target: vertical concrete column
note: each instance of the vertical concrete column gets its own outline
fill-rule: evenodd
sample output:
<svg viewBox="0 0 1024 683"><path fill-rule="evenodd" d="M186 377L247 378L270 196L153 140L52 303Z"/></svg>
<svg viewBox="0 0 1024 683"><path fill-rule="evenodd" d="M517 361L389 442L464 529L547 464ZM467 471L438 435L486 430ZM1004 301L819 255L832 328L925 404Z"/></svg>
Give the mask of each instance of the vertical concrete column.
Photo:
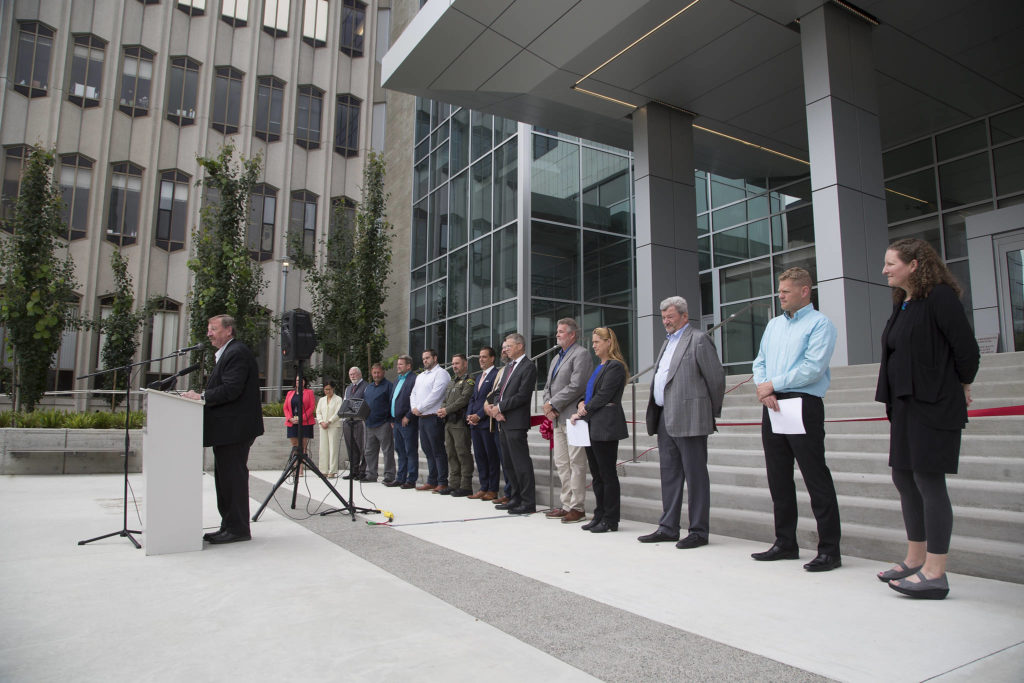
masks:
<svg viewBox="0 0 1024 683"><path fill-rule="evenodd" d="M837 325L838 337L832 365L845 365L878 362L880 355L880 335L891 308L891 295L880 273L888 234L881 157L878 106L871 49L870 24L828 2L801 18L801 41L811 177L819 301L820 309Z"/></svg>
<svg viewBox="0 0 1024 683"><path fill-rule="evenodd" d="M644 369L654 362L664 336L658 304L666 297L680 295L687 300L691 319L701 320L694 169L694 153L692 117L679 111L650 102L633 114L635 214L636 238L637 371ZM653 376L649 373L641 381L650 382Z"/></svg>

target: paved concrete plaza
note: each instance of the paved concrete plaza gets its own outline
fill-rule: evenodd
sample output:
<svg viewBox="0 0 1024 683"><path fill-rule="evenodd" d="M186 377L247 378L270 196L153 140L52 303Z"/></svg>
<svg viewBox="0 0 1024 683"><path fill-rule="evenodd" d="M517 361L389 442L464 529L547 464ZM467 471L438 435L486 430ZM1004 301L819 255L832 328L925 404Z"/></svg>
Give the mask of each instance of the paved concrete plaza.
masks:
<svg viewBox="0 0 1024 683"><path fill-rule="evenodd" d="M714 535L708 547L683 552L668 544L640 545L635 537L653 528L625 520L617 533L597 535L535 515L521 519L494 512L491 504L365 484L355 492L356 505L388 509L396 515L393 528L366 524L383 516L317 516L327 490L312 477L301 481L298 509L290 510L291 487L284 486L253 529L253 542L207 547L200 552L148 557L121 537L78 547L77 541L121 528L121 478L117 476L0 476L0 586L0 681L480 681L821 680L875 681L958 680L1017 681L1024 679L1024 585L951 574L951 597L938 603L902 598L873 577L880 563L846 556L841 570L808 575L798 562L755 563L748 555L768 545ZM278 472L256 472L251 476L252 510L266 497ZM204 523L218 525L212 477L204 476ZM129 477L140 507L145 494L141 474ZM140 527L130 498L129 527Z"/></svg>

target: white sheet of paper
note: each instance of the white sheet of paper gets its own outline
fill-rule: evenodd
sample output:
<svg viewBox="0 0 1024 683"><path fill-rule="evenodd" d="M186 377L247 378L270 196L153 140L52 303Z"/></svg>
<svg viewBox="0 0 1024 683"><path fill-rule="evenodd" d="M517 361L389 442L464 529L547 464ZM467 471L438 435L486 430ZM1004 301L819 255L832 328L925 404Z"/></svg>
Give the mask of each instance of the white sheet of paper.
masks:
<svg viewBox="0 0 1024 683"><path fill-rule="evenodd" d="M775 434L807 434L802 419L802 397L778 400L779 412L769 409L768 413L772 429Z"/></svg>
<svg viewBox="0 0 1024 683"><path fill-rule="evenodd" d="M565 424L567 440L571 446L586 447L591 445L589 431L589 426L587 422L583 420L576 420L575 426L571 421L566 420Z"/></svg>

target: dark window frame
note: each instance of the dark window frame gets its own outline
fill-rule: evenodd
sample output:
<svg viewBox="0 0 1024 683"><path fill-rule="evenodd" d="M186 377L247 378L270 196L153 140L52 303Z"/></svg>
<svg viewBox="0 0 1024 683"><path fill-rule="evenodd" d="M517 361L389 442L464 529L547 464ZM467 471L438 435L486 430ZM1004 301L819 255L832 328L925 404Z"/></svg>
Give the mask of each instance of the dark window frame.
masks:
<svg viewBox="0 0 1024 683"><path fill-rule="evenodd" d="M277 199L278 189L265 183L255 185L250 195L250 208L249 220L247 224L246 245L251 259L261 262L268 261L273 258L276 223ZM267 200L273 200L273 208L270 214L270 223L267 222ZM252 239L257 219L259 223L259 231L257 240ZM267 233L269 225L269 236Z"/></svg>
<svg viewBox="0 0 1024 683"><path fill-rule="evenodd" d="M95 160L78 153L60 155L60 186L63 197L66 193L64 188L70 187L70 202L65 196L63 214L67 230L65 238L69 240L84 239L87 235L89 205L95 180L94 174ZM83 169L88 169L90 179L88 189L83 189L77 182L79 173L82 173ZM81 201L84 201L85 225L75 226L74 216L78 213ZM73 169L75 184L69 186L64 184L64 170L66 166ZM79 196L84 192L84 197Z"/></svg>
<svg viewBox="0 0 1024 683"><path fill-rule="evenodd" d="M202 65L198 60L185 56L172 56L169 61L168 70L166 116L167 120L180 126L194 125L198 116L194 108L184 109L188 102L188 76L190 72L194 73L191 100L194 105L198 106L199 71ZM171 99L175 94L171 85L176 77L171 74L176 70L181 70L181 88L176 105Z"/></svg>
<svg viewBox="0 0 1024 683"><path fill-rule="evenodd" d="M49 94L49 78L56 33L56 29L37 21L20 21L14 50L15 60L12 81L14 90L30 98L44 97ZM31 44L31 57L26 57L23 51L23 40ZM41 41L47 41L46 52L40 53ZM26 58L30 60L26 74L25 65L22 60ZM40 64L39 59L45 59L46 64Z"/></svg>
<svg viewBox="0 0 1024 683"><path fill-rule="evenodd" d="M310 83L297 86L296 93L296 107L295 140L296 144L307 149L319 149L322 141L322 128L324 91ZM314 119L313 114L313 102L317 102L318 110L315 120L315 130L311 124ZM301 107L304 101L307 105L305 111L305 125L303 126L303 113Z"/></svg>
<svg viewBox="0 0 1024 683"><path fill-rule="evenodd" d="M303 250L306 257L313 257L316 250L316 233L319 196L307 190L292 191L289 209L289 248L296 230L301 230ZM301 207L301 221L297 220L296 213L296 206ZM309 220L309 206L312 206L312 221ZM294 254L289 254L293 259Z"/></svg>
<svg viewBox="0 0 1024 683"><path fill-rule="evenodd" d="M99 107L102 91L102 79L105 66L107 41L92 34L75 34L72 40L68 74L67 100L83 108ZM86 48L84 83L77 83L73 81L76 61L82 58L75 54L79 47ZM98 69L99 73L99 79L92 97L89 96L90 76L94 75L94 68L93 51L97 50L101 52ZM77 85L82 86L80 95L75 92Z"/></svg>
<svg viewBox="0 0 1024 683"><path fill-rule="evenodd" d="M284 101L286 82L274 76L258 76L257 80L253 122L253 135L267 142L275 142L280 140L283 126ZM276 131L274 122L275 98L279 98L276 106L277 114ZM265 107L261 107L261 97L267 98ZM269 91L269 98L264 92ZM265 115L265 121L261 115Z"/></svg>
<svg viewBox="0 0 1024 683"><path fill-rule="evenodd" d="M205 7L195 7L194 0L177 0L176 5L177 5L177 9L192 17L199 16L203 16L205 13Z"/></svg>
<svg viewBox="0 0 1024 683"><path fill-rule="evenodd" d="M153 69L156 53L140 45L127 45L122 48L122 54L120 74L120 84L118 98L120 111L131 117L148 116L152 94ZM139 97L139 83L141 79L139 73L143 62L148 62L150 74L146 80L149 85L146 95ZM129 76L125 71L130 59L135 61L135 75ZM130 93L131 100L125 98L126 88L130 78L133 87Z"/></svg>
<svg viewBox="0 0 1024 683"><path fill-rule="evenodd" d="M141 204L142 185L145 169L129 161L112 162L108 194L107 219L105 223L104 238L108 241L121 246L136 244L138 238ZM135 216L127 216L127 210L131 191L128 187L129 178L138 178L138 186L135 211ZM119 203L119 207L115 208L114 180L116 176L122 176L126 178L124 185L120 190L124 196ZM128 234L126 228L132 228L132 233Z"/></svg>
<svg viewBox="0 0 1024 683"><path fill-rule="evenodd" d="M226 135L235 134L239 131L241 115L241 99L245 73L230 65L215 67L211 108L210 127ZM234 121L230 120L232 112L230 112L232 92L232 87L237 87L237 109L234 113ZM218 89L221 87L225 88L223 95L223 111L217 111L221 105L218 101ZM224 121L217 120L223 114Z"/></svg>
<svg viewBox="0 0 1024 683"><path fill-rule="evenodd" d="M177 169L161 171L156 202L156 221L154 233L154 245L163 250L171 252L184 249L188 230L189 208L191 177L186 173ZM180 187L184 187L185 193L184 207L176 207L177 194ZM164 203L164 185L170 185L170 206L165 208ZM180 223L180 230L175 231L175 221Z"/></svg>
<svg viewBox="0 0 1024 683"><path fill-rule="evenodd" d="M367 4L358 0L343 0L342 6L341 29L339 37L339 50L352 58L363 57L365 52L366 16Z"/></svg>
<svg viewBox="0 0 1024 683"><path fill-rule="evenodd" d="M339 94L336 99L335 122L334 151L344 157L353 157L359 154L359 122L362 100L350 94Z"/></svg>
<svg viewBox="0 0 1024 683"><path fill-rule="evenodd" d="M20 193L20 186L24 171L25 163L31 154L32 148L28 145L12 145L4 148L3 163L3 178L2 183L3 191L0 192L0 225L4 231L13 233L13 229L8 226L8 220L14 216L17 200ZM17 159L17 179L8 178L8 165ZM13 193L6 190L13 189Z"/></svg>

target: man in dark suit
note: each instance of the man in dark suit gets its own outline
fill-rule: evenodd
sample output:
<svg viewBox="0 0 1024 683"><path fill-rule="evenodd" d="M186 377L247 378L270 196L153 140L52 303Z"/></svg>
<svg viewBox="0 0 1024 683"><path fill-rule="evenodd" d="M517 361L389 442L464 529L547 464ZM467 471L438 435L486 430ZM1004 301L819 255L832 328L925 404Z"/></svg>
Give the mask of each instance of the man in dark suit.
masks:
<svg viewBox="0 0 1024 683"><path fill-rule="evenodd" d="M412 413L410 397L416 381L416 374L412 372L413 358L408 355L401 355L396 362L396 368L398 372L389 401L391 421L394 426L394 441L397 458L397 471L395 480L401 489L413 489L418 476L418 417Z"/></svg>
<svg viewBox="0 0 1024 683"><path fill-rule="evenodd" d="M343 479L354 479L358 481L369 481L367 474L367 465L364 458L364 443L365 439L364 420L355 418L344 418L342 428L343 438L349 458L349 474L344 476ZM361 370L354 366L348 372L351 384L346 388L343 398L346 400L351 399L363 399L367 384L363 379ZM377 481L374 475L373 482ZM377 467L373 467L374 473Z"/></svg>
<svg viewBox="0 0 1024 683"><path fill-rule="evenodd" d="M493 390L497 370L494 366L496 353L492 347L486 346L480 349L478 358L481 366L481 373L477 376L473 394L467 407L466 420L469 424L481 490L468 497L474 499L493 500L497 498L500 475L500 456L497 439L498 433L491 430L491 421L484 410L487 395Z"/></svg>
<svg viewBox="0 0 1024 683"><path fill-rule="evenodd" d="M724 398L725 374L712 343L706 334L689 323L687 301L675 295L662 301L660 309L667 336L658 355L646 420L649 435L657 434L658 441L663 508L657 531L637 538L642 543L675 542L678 549L698 548L709 543L710 483L707 465L707 438L715 429L715 418L720 417ZM688 505L689 534L679 541L681 507L684 485L689 486Z"/></svg>
<svg viewBox="0 0 1024 683"><path fill-rule="evenodd" d="M204 535L204 540L217 544L250 540L248 476L247 461L251 445L264 431L257 362L251 351L241 342L235 339L235 320L226 314L209 318L207 335L216 350L216 364L208 380L206 391L201 395L193 391L185 392L184 397L205 401L203 444L213 448L215 481L218 509L222 520L219 532Z"/></svg>
<svg viewBox="0 0 1024 683"><path fill-rule="evenodd" d="M505 509L510 514L530 514L536 511L535 486L534 472L527 439L527 433L530 427L530 402L536 383L537 367L525 354L525 339L520 333L512 333L506 337L503 348L511 359L506 367L496 395L492 394L490 403L485 410L498 424L506 466L512 485L512 493L507 503L495 506L496 509Z"/></svg>

